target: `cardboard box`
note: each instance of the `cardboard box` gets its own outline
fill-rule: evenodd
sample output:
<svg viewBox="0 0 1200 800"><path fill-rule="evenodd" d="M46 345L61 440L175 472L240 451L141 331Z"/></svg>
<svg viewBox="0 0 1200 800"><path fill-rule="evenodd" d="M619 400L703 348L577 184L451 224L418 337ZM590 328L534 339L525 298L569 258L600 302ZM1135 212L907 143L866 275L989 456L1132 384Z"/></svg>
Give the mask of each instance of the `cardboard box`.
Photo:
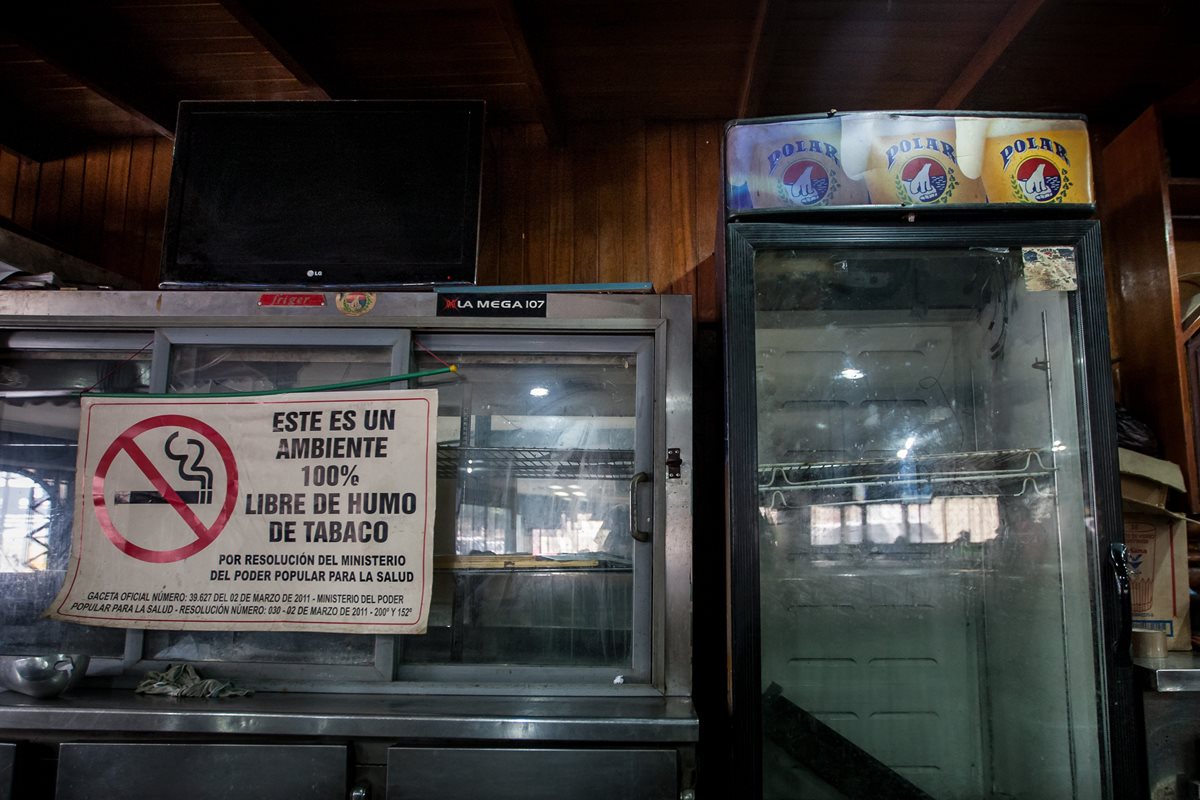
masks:
<svg viewBox="0 0 1200 800"><path fill-rule="evenodd" d="M1165 510L1170 490L1185 491L1182 473L1176 464L1124 449L1119 449L1125 539L1131 584L1134 627L1165 631L1169 650L1191 651L1190 607L1187 548L1187 518Z"/></svg>
<svg viewBox="0 0 1200 800"><path fill-rule="evenodd" d="M1161 509L1165 508L1169 490L1174 489L1182 493L1186 491L1185 485L1181 470L1175 463L1147 456L1132 450L1118 448L1122 496L1124 500Z"/></svg>
<svg viewBox="0 0 1200 800"><path fill-rule="evenodd" d="M1164 631L1167 635L1168 650L1191 650L1190 606L1187 567L1187 521L1184 517L1159 511L1151 513L1130 511L1128 505L1124 517L1124 530L1131 584L1134 627Z"/></svg>

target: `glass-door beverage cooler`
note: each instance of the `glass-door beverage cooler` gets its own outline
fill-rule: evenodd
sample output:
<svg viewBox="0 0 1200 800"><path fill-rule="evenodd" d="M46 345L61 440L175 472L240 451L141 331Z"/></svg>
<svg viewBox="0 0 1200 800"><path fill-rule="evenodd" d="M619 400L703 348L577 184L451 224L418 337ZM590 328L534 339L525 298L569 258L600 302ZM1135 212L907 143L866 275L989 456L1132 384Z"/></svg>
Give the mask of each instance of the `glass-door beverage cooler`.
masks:
<svg viewBox="0 0 1200 800"><path fill-rule="evenodd" d="M736 766L755 798L1123 798L1141 795L1135 702L1129 668L1123 554L1099 230L1094 220L1085 125L1080 119L882 114L739 121L726 127L726 331L731 560L731 678Z"/></svg>

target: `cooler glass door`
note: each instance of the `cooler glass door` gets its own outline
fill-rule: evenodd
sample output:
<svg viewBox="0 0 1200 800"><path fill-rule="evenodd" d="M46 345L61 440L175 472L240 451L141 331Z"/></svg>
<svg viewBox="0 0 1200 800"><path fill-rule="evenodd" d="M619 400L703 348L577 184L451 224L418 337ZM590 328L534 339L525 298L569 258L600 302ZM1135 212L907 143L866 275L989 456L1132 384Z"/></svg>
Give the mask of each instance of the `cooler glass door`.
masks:
<svg viewBox="0 0 1200 800"><path fill-rule="evenodd" d="M885 244L846 248L832 240L794 248L760 247L752 253L755 443L754 534L757 548L759 717L764 798L916 797L949 798L1096 798L1104 795L1102 669L1097 659L1100 623L1095 616L1097 542L1076 294L1078 275L1076 247L983 247Z"/></svg>

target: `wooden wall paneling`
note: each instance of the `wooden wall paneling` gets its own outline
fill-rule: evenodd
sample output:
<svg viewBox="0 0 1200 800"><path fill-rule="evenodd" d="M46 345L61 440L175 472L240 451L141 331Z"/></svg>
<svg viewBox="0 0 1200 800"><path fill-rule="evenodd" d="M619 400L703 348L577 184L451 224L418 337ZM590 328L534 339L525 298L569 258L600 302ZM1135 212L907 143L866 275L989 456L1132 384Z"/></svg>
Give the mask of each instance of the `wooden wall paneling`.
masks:
<svg viewBox="0 0 1200 800"><path fill-rule="evenodd" d="M64 162L60 160L42 162L39 178L39 184L31 230L55 242L61 249L62 245L57 234L59 228L64 174Z"/></svg>
<svg viewBox="0 0 1200 800"><path fill-rule="evenodd" d="M645 155L647 233L648 239L648 257L647 272L641 279L652 281L656 292L667 292L673 278L674 238L672 227L672 202L673 184L671 170L671 125L667 123L647 123Z"/></svg>
<svg viewBox="0 0 1200 800"><path fill-rule="evenodd" d="M597 125L586 125L576 130L572 142L572 159L573 173L570 178L573 188L572 224L571 283L594 283L598 281L599 237L598 198L600 181L609 179L600 174L598 149L599 145L599 133Z"/></svg>
<svg viewBox="0 0 1200 800"><path fill-rule="evenodd" d="M622 191L625 180L626 165L622 149L625 143L621 124L608 122L598 126L595 155L598 179L596 189L597 257L596 280L602 284L624 281L625 199Z"/></svg>
<svg viewBox="0 0 1200 800"><path fill-rule="evenodd" d="M695 294L698 318L715 319L714 245L718 223L721 123L618 121L576 124L570 132L568 148L550 148L539 125L529 123L494 128L490 133L481 213L479 284L652 282L657 290ZM39 164L0 149L0 214L43 233L72 254L139 281L145 289L157 286L172 158L172 143L161 136L112 141L60 160Z"/></svg>
<svg viewBox="0 0 1200 800"><path fill-rule="evenodd" d="M622 269L621 282L635 282L651 280L650 261L647 171L647 138L645 124L640 121L622 122L621 152L622 238Z"/></svg>
<svg viewBox="0 0 1200 800"><path fill-rule="evenodd" d="M718 261L716 256L717 234L721 213L722 174L720 161L724 127L720 122L698 124L696 135L695 158L696 171L695 214L695 246L698 262L696 269L696 292L694 302L694 316L698 321L711 322L719 319L716 283L716 268Z"/></svg>
<svg viewBox="0 0 1200 800"><path fill-rule="evenodd" d="M66 251L74 254L78 254L84 186L85 153L78 153L63 159L62 191L60 201L58 222L55 239Z"/></svg>
<svg viewBox="0 0 1200 800"><path fill-rule="evenodd" d="M574 259L574 199L575 187L573 176L572 152L565 148L551 148L549 152L550 174L550 212L548 232L550 247L550 259L547 265L546 282L556 284L571 283Z"/></svg>
<svg viewBox="0 0 1200 800"><path fill-rule="evenodd" d="M502 156L503 148L497 148L496 139L501 134L494 130L485 133L482 161L481 190L478 226L477 256L474 281L478 285L490 285L495 283L499 260L500 237L499 232L507 213L504 190L499 181L499 159L508 157L506 153Z"/></svg>
<svg viewBox="0 0 1200 800"><path fill-rule="evenodd" d="M1152 108L1122 132L1103 152L1104 225L1110 226L1108 263L1118 271L1120 286L1121 376L1122 404L1153 427L1163 449L1163 457L1178 464L1185 474L1192 512L1200 510L1198 476L1186 363L1180 322L1179 291L1171 235L1164 152L1157 114Z"/></svg>
<svg viewBox="0 0 1200 800"><path fill-rule="evenodd" d="M547 282L552 249L550 238L551 194L550 186L551 174L550 160L546 148L546 141L540 129L536 132L529 126L525 126L524 178L520 185L525 202L526 259L519 273L503 273L501 279L503 283L539 284Z"/></svg>
<svg viewBox="0 0 1200 800"><path fill-rule="evenodd" d="M503 135L497 139L500 183L503 192L497 197L503 205L498 262L491 283L523 284L527 282L530 245L528 233L530 200L529 179L531 163L539 157L532 149L541 141L539 137L531 135L532 125L517 125L504 130Z"/></svg>
<svg viewBox="0 0 1200 800"><path fill-rule="evenodd" d="M144 288L156 288L161 276L161 262L171 170L173 163L173 142L163 137L154 137L153 159L145 218L146 230L141 257L141 281Z"/></svg>
<svg viewBox="0 0 1200 800"><path fill-rule="evenodd" d="M125 234L125 220L130 178L130 166L132 154L132 143L128 140L115 140L110 145L104 211L103 234L100 251L100 264L128 275L129 244Z"/></svg>
<svg viewBox="0 0 1200 800"><path fill-rule="evenodd" d="M20 167L20 157L8 150L0 150L0 217L12 220L18 186L18 179Z"/></svg>
<svg viewBox="0 0 1200 800"><path fill-rule="evenodd" d="M131 141L127 196L122 248L123 256L121 264L109 266L113 270L133 278L145 286L144 263L144 248L148 230L148 213L156 138L142 137Z"/></svg>
<svg viewBox="0 0 1200 800"><path fill-rule="evenodd" d="M671 182L672 252L669 292L696 296L695 267L698 259L695 238L696 178L695 146L696 126L692 123L676 122L671 124L671 157L670 166Z"/></svg>
<svg viewBox="0 0 1200 800"><path fill-rule="evenodd" d="M83 178L83 191L78 250L75 254L84 259L101 264L101 247L104 237L105 207L109 168L109 147L106 143L89 148L86 154Z"/></svg>
<svg viewBox="0 0 1200 800"><path fill-rule="evenodd" d="M28 230L33 230L41 171L41 163L21 157L19 165L18 186L11 220L16 224Z"/></svg>

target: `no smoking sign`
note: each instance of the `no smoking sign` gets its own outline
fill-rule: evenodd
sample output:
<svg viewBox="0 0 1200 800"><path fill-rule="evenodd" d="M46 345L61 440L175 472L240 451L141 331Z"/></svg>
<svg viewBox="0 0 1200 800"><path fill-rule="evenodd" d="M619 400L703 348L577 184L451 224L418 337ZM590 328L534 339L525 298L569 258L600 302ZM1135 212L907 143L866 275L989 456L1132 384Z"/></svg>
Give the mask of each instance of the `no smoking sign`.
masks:
<svg viewBox="0 0 1200 800"><path fill-rule="evenodd" d="M178 414L163 414L144 419L127 428L110 444L98 461L92 484L92 504L101 529L110 542L128 556L148 563L166 563L184 560L212 544L229 522L238 496L238 470L233 451L223 435L202 420Z"/></svg>
<svg viewBox="0 0 1200 800"><path fill-rule="evenodd" d="M356 633L423 633L427 627L432 588L432 535L436 496L437 414L436 389L322 393L318 396L86 398L82 401L71 555L62 589L47 613L51 618L102 626L176 630L313 631Z"/></svg>

